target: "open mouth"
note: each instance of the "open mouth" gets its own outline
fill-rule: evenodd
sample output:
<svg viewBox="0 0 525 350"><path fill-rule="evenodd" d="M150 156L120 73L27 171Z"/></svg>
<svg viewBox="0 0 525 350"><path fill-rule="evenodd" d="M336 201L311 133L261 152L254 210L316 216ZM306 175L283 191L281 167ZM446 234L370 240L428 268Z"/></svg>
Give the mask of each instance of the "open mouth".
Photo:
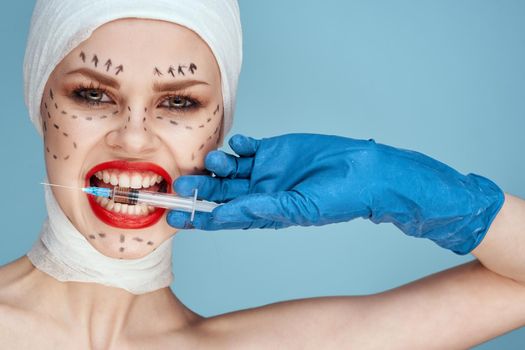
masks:
<svg viewBox="0 0 525 350"><path fill-rule="evenodd" d="M96 166L87 173L85 181L85 187L89 186L109 188L119 187L139 189L155 192L169 193L171 190L171 179L168 173L162 168L156 164L143 162L111 161ZM142 204L132 205L117 203L110 199L88 195L88 201L93 211L97 217L108 225L120 228L133 229L143 228L155 224L161 218L166 209L147 206Z"/></svg>

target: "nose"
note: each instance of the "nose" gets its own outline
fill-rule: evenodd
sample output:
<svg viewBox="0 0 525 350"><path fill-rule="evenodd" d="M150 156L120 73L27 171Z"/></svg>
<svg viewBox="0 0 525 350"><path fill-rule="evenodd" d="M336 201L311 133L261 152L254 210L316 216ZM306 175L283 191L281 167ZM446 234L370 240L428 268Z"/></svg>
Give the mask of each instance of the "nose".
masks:
<svg viewBox="0 0 525 350"><path fill-rule="evenodd" d="M150 155L156 151L160 145L160 139L149 126L148 121L150 119L147 113L147 109L138 107L134 108L130 106L120 113L121 120L117 128L109 132L106 136L106 144L121 156L138 158Z"/></svg>

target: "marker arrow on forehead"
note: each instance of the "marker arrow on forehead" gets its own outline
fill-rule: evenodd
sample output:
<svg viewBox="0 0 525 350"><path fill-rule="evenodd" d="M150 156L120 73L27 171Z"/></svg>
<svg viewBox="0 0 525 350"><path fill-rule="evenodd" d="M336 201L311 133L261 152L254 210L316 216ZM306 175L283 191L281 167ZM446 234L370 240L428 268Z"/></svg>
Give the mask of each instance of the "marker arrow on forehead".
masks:
<svg viewBox="0 0 525 350"><path fill-rule="evenodd" d="M195 70L196 71L197 70L197 66L193 63L191 63L189 67L189 71L190 70L193 75Z"/></svg>
<svg viewBox="0 0 525 350"><path fill-rule="evenodd" d="M112 63L110 59L109 58L105 64L106 68L107 66L106 71L109 71L110 67L111 67Z"/></svg>
<svg viewBox="0 0 525 350"><path fill-rule="evenodd" d="M174 77L175 77L174 67L170 66L168 72L170 74Z"/></svg>
<svg viewBox="0 0 525 350"><path fill-rule="evenodd" d="M115 75L117 75L121 72L123 71L123 67L124 66L120 65L116 67L116 71Z"/></svg>
<svg viewBox="0 0 525 350"><path fill-rule="evenodd" d="M83 52L81 52L80 55L79 55L83 62L85 62L85 53Z"/></svg>
<svg viewBox="0 0 525 350"><path fill-rule="evenodd" d="M93 62L94 62L95 67L97 67L99 60L97 56L95 55L94 54L92 61Z"/></svg>

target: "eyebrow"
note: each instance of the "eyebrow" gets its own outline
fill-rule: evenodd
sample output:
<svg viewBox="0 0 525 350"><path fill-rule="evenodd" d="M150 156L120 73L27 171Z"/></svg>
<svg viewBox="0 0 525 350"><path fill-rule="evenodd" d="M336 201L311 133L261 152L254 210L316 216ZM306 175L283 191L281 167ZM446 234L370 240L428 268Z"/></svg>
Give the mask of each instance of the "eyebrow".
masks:
<svg viewBox="0 0 525 350"><path fill-rule="evenodd" d="M168 91L184 89L185 88L196 85L210 85L207 82L198 80L180 80L182 81L168 82L155 82L153 85L153 90L156 92ZM88 68L83 67L74 70L67 73L67 75L74 74L80 74L86 77L94 79L99 81L104 84L112 87L116 89L120 88L120 83L116 80L106 75L93 70Z"/></svg>

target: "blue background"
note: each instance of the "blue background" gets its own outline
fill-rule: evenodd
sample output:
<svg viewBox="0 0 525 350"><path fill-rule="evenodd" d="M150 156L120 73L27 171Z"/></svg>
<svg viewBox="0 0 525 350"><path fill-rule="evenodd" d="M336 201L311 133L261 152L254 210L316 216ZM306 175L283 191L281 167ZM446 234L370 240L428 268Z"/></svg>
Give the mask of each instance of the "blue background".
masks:
<svg viewBox="0 0 525 350"><path fill-rule="evenodd" d="M525 164L522 152L525 148L525 0L375 1L240 0L244 33L245 57L238 95L237 113L233 131L260 137L292 132L307 132L336 134L359 138L374 138L379 142L420 151L447 163L462 172L474 172L491 178L508 192L525 198ZM195 311L207 316L288 299L329 295L353 295L379 292L472 259L455 255L425 240L406 237L393 227L357 221L318 228L294 228L277 231L182 232L176 235L174 246L175 292L184 303ZM0 247L0 265L24 255L35 240L46 214L40 182L44 176L42 143L29 121L23 99L22 64L33 1L4 2L0 16L2 125L0 129L1 179L6 200L1 204L2 240ZM475 349L522 349L525 343L525 332L523 328L480 346Z"/></svg>

